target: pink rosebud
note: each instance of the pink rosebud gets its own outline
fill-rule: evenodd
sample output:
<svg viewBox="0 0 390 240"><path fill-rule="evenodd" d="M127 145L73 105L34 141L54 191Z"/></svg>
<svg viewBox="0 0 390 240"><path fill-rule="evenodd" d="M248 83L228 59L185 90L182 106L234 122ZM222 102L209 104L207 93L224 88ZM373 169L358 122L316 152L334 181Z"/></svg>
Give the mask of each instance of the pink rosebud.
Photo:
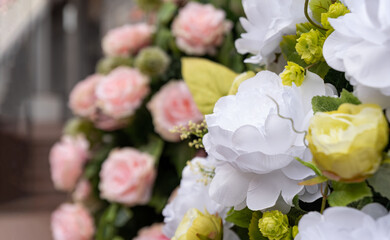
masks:
<svg viewBox="0 0 390 240"><path fill-rule="evenodd" d="M183 8L179 12L172 25L172 32L176 39L177 46L186 53L192 55L197 55L214 54L217 47L221 45L223 41L225 33L231 29L232 25L230 21L225 20L225 13L223 10L217 9L210 4L202 4L194 2L190 2Z"/></svg>
<svg viewBox="0 0 390 240"><path fill-rule="evenodd" d="M180 135L177 133L172 133L171 130L176 126L187 125L189 121L198 122L203 120L203 116L198 109L187 86L184 81L171 81L160 89L160 90L152 99L148 104L148 108L152 114L155 131L165 140L174 142L180 140Z"/></svg>
<svg viewBox="0 0 390 240"><path fill-rule="evenodd" d="M78 182L72 196L74 201L77 202L85 202L90 196L92 192L92 188L91 185L89 181L85 179L82 179L82 180Z"/></svg>
<svg viewBox="0 0 390 240"><path fill-rule="evenodd" d="M102 41L102 46L104 53L108 56L121 56L126 57L132 54L136 53L142 48L146 46L150 45L152 39L152 35L154 31L154 27L149 25L145 23L139 23L132 25L126 25L110 30L105 36Z"/></svg>
<svg viewBox="0 0 390 240"><path fill-rule="evenodd" d="M93 220L91 216L87 210L82 206L78 204L63 204L52 214L51 221L51 225L53 237L54 240L92 240L95 230Z"/></svg>
<svg viewBox="0 0 390 240"><path fill-rule="evenodd" d="M149 201L156 173L154 166L154 158L148 154L143 153L133 148L128 147L126 148L112 150L107 160L103 163L101 172L100 173L100 181L99 188L101 192L101 197L108 200L124 204L130 206L147 203Z"/></svg>
<svg viewBox="0 0 390 240"><path fill-rule="evenodd" d="M98 104L104 114L105 114L116 119L130 117L141 104L144 98L149 92L149 79L137 70L129 67L119 67L115 69L98 84L96 91L96 95L98 99Z"/></svg>
<svg viewBox="0 0 390 240"><path fill-rule="evenodd" d="M51 149L49 158L51 169L51 174L52 180L56 189L66 191L70 191L74 188L76 183L78 179L82 173L84 164L88 158L88 153L89 143L82 134L76 137L66 136L62 136L61 142L56 143Z"/></svg>
<svg viewBox="0 0 390 240"><path fill-rule="evenodd" d="M169 238L165 236L162 232L163 225L162 223L159 223L155 224L151 225L153 226L143 228L138 232L138 236L133 239L134 240L169 240Z"/></svg>
<svg viewBox="0 0 390 240"><path fill-rule="evenodd" d="M88 77L84 80L77 83L73 89L70 94L69 102L69 106L72 111L76 115L83 117L88 117L92 115L96 110L96 99L95 90L98 83L102 80L104 76L99 74L95 74Z"/></svg>

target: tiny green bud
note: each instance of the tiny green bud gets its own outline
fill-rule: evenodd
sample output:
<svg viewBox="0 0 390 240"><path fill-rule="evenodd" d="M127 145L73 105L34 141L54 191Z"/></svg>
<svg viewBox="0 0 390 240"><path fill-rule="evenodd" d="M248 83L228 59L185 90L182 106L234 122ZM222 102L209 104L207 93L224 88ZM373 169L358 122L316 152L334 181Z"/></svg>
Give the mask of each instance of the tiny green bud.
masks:
<svg viewBox="0 0 390 240"><path fill-rule="evenodd" d="M293 81L294 82L296 86L301 86L304 80L305 74L305 69L299 65L293 62L288 62L287 64L289 65L285 66L285 70L280 74L280 76L282 80L283 85L290 86L292 86Z"/></svg>
<svg viewBox="0 0 390 240"><path fill-rule="evenodd" d="M309 32L301 34L301 36L297 39L297 43L295 47L296 51L307 64L312 64L317 62L323 59L322 49L325 40L325 36L318 30L311 29Z"/></svg>
<svg viewBox="0 0 390 240"><path fill-rule="evenodd" d="M339 2L337 2L329 6L328 12L324 13L321 14L321 23L325 29L332 29L332 27L329 22L328 19L329 18L337 18L346 14L350 12L347 7L343 4Z"/></svg>
<svg viewBox="0 0 390 240"><path fill-rule="evenodd" d="M121 57L105 57L98 62L96 69L98 73L106 75L108 74L114 69L120 66L126 66L131 67L133 63L133 61L131 58Z"/></svg>
<svg viewBox="0 0 390 240"><path fill-rule="evenodd" d="M266 237L270 240L289 240L291 239L291 235L290 228L287 215L285 215L279 211L277 210L273 210L275 211L266 212L264 213L262 218L258 220L258 226L263 236Z"/></svg>
<svg viewBox="0 0 390 240"><path fill-rule="evenodd" d="M135 62L135 66L143 73L150 76L153 76L164 73L170 63L170 59L168 55L161 49L158 47L148 47L143 49L142 49L138 55L137 56Z"/></svg>

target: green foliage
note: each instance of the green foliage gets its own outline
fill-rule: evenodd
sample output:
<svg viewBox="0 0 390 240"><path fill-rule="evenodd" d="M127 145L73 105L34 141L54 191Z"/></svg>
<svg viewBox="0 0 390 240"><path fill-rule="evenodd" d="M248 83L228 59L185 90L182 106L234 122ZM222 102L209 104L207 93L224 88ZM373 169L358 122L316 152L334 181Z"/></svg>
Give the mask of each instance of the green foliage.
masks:
<svg viewBox="0 0 390 240"><path fill-rule="evenodd" d="M305 33L310 32L311 29L315 29L315 27L309 22L305 22L307 23L302 23L296 24L296 31L298 38L302 35L301 34Z"/></svg>
<svg viewBox="0 0 390 240"><path fill-rule="evenodd" d="M360 100L355 96L351 93L344 89L342 90L340 98L337 98L325 96L317 96L313 97L312 101L312 105L314 113L319 112L326 112L333 111L337 110L340 105L344 103L349 103L357 105L361 104Z"/></svg>
<svg viewBox="0 0 390 240"><path fill-rule="evenodd" d="M112 70L120 66L124 66L131 67L133 66L133 59L129 57L128 58L124 57L106 57L98 61L96 68L97 73L99 73L105 75L109 74Z"/></svg>
<svg viewBox="0 0 390 240"><path fill-rule="evenodd" d="M165 25L167 25L173 18L177 10L177 6L176 4L167 2L162 5L158 12L157 17L158 24Z"/></svg>
<svg viewBox="0 0 390 240"><path fill-rule="evenodd" d="M234 208L231 209L228 213L226 218L226 221L230 222L240 227L245 228L249 228L250 223L252 218L253 211L249 209L247 207L241 210L234 210Z"/></svg>
<svg viewBox="0 0 390 240"><path fill-rule="evenodd" d="M333 69L330 69L323 80L327 83L329 83L336 87L337 91L340 92L344 89L345 89L351 92L352 90L353 92L353 88L345 78L345 74L344 72L340 72Z"/></svg>
<svg viewBox="0 0 390 240"><path fill-rule="evenodd" d="M346 206L351 203L362 199L366 197L371 197L372 193L366 182L356 183L345 183L337 182L333 181L332 184L333 192L329 195L328 200L329 205L333 207L334 206Z"/></svg>
<svg viewBox="0 0 390 240"><path fill-rule="evenodd" d="M222 65L206 59L198 58L182 58L182 74L184 79L188 86L198 108L204 115L212 113L215 103L222 97L228 95L231 86L234 80L239 75Z"/></svg>
<svg viewBox="0 0 390 240"><path fill-rule="evenodd" d="M173 146L172 144L168 150L167 148L168 159L169 157L170 162L174 165L177 172L177 175L181 177L182 171L186 165L188 160L189 161L192 159L195 154L196 150L193 148L189 148L188 146L188 142L182 142Z"/></svg>
<svg viewBox="0 0 390 240"><path fill-rule="evenodd" d="M123 227L133 216L132 211L126 207L120 205L115 203L114 203L107 207L103 214L100 218L98 222L96 236L95 235L96 240L110 240L115 238L118 233L118 227Z"/></svg>
<svg viewBox="0 0 390 240"><path fill-rule="evenodd" d="M312 0L309 2L309 6L312 12L314 19L318 21L319 22L321 22L321 14L324 13L328 12L329 7L332 3L332 1L330 0Z"/></svg>
<svg viewBox="0 0 390 240"><path fill-rule="evenodd" d="M379 169L372 177L368 179L368 183L374 188L374 190L384 197L390 199L390 164L382 164Z"/></svg>
<svg viewBox="0 0 390 240"><path fill-rule="evenodd" d="M155 163L157 166L159 161L163 150L164 145L164 141L160 138L154 135L151 135L149 138L149 143L139 148L140 151L149 153L155 159Z"/></svg>
<svg viewBox="0 0 390 240"><path fill-rule="evenodd" d="M258 226L259 218L260 220L263 214L259 211L255 211L257 212L253 212L251 220L249 226L248 230L249 238L251 240L268 240L267 238L262 235Z"/></svg>

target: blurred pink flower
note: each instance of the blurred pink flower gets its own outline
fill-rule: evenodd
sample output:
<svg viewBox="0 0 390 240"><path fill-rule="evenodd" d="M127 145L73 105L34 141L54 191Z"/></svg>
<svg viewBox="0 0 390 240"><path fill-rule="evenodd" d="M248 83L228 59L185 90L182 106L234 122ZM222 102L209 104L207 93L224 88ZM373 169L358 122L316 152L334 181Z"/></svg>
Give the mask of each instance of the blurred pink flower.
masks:
<svg viewBox="0 0 390 240"><path fill-rule="evenodd" d="M84 202L90 197L92 192L92 188L90 183L88 180L84 179L81 179L77 184L72 196L74 201L77 202Z"/></svg>
<svg viewBox="0 0 390 240"><path fill-rule="evenodd" d="M56 189L65 191L69 191L73 190L76 184L78 179L82 173L84 164L87 160L89 155L88 151L89 143L83 135L80 135L76 137L68 136L63 136L60 142L57 142L51 149L49 158L51 169L51 174L52 180Z"/></svg>
<svg viewBox="0 0 390 240"><path fill-rule="evenodd" d="M154 31L154 27L149 25L145 23L139 23L131 25L126 25L111 30L105 35L102 41L102 46L104 53L108 56L121 56L125 57L136 53L142 48L151 44L152 36Z"/></svg>
<svg viewBox="0 0 390 240"><path fill-rule="evenodd" d="M162 232L163 223L156 223L149 227L145 227L141 229L138 233L138 236L133 239L134 240L169 240L169 238L165 236Z"/></svg>
<svg viewBox="0 0 390 240"><path fill-rule="evenodd" d="M181 9L178 15L175 19L172 25L172 32L176 39L177 46L186 53L192 55L196 55L215 54L215 48L221 45L223 41L225 33L230 30L232 26L231 22L225 19L225 12L222 10L214 8L211 4L202 4L194 2L190 2L185 7Z"/></svg>
<svg viewBox="0 0 390 240"><path fill-rule="evenodd" d="M136 69L125 67L119 67L115 69L98 84L96 91L96 95L98 99L98 104L104 114L117 119L131 116L141 104L144 98L149 92L149 78L142 74Z"/></svg>
<svg viewBox="0 0 390 240"><path fill-rule="evenodd" d="M116 119L106 115L105 114L98 111L91 117L91 119L93 122L95 127L102 130L108 131L112 131L123 128L128 124L129 124L129 120L128 118Z"/></svg>
<svg viewBox="0 0 390 240"><path fill-rule="evenodd" d="M92 115L96 110L96 100L95 89L98 83L102 80L104 76L99 74L95 74L88 77L84 80L77 83L70 93L69 102L69 106L75 115L83 117L88 117Z"/></svg>
<svg viewBox="0 0 390 240"><path fill-rule="evenodd" d="M133 148L128 147L126 148L112 150L103 165L100 174L100 181L99 188L101 192L101 197L110 201L121 203L130 206L147 203L150 198L156 173L154 166L154 161L153 157L146 153L143 153Z"/></svg>
<svg viewBox="0 0 390 240"><path fill-rule="evenodd" d="M51 225L53 237L54 240L92 240L95 230L93 220L91 216L87 210L82 206L78 204L63 204L52 214L51 221Z"/></svg>
<svg viewBox="0 0 390 240"><path fill-rule="evenodd" d="M177 133L173 133L169 131L176 126L187 125L189 121L198 122L202 120L203 116L198 109L187 86L184 81L172 81L161 88L159 92L155 94L151 101L148 103L148 107L153 117L153 122L155 127L155 131L163 138L168 141L179 141L181 136Z"/></svg>

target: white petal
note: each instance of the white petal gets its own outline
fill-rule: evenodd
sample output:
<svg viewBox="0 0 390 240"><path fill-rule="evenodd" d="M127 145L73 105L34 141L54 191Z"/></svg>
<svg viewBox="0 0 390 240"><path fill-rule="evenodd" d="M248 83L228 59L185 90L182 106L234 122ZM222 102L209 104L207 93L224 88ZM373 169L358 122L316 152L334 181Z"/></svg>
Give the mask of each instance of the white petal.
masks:
<svg viewBox="0 0 390 240"><path fill-rule="evenodd" d="M378 203L372 203L365 206L361 209L361 211L369 215L375 219L377 219L386 215L389 213L387 209L385 207Z"/></svg>

